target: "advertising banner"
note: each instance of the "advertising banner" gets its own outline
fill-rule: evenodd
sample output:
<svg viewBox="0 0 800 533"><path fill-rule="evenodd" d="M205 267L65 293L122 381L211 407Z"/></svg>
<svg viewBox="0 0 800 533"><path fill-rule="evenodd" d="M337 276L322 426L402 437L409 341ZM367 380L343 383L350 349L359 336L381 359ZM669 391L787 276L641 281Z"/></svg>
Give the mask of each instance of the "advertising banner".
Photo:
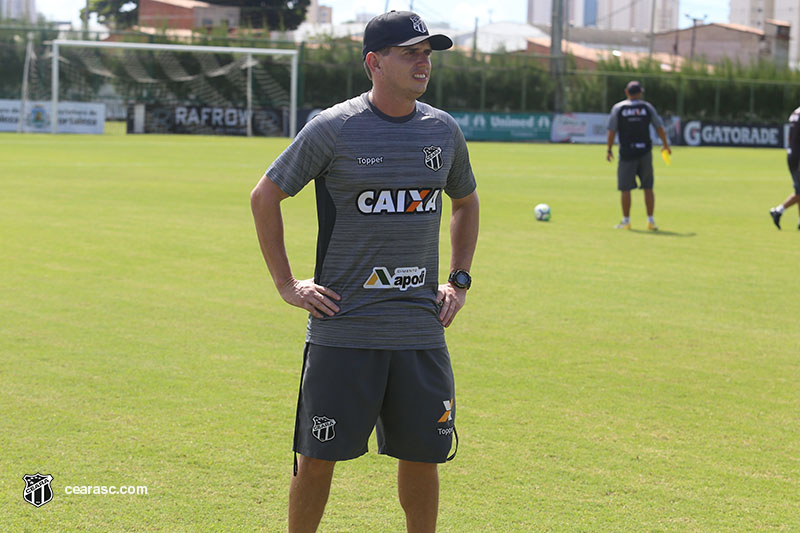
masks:
<svg viewBox="0 0 800 533"><path fill-rule="evenodd" d="M472 141L546 141L550 139L550 133L552 118L552 114L540 113L523 114L519 113L489 113L451 112L464 134L466 139Z"/></svg>
<svg viewBox="0 0 800 533"><path fill-rule="evenodd" d="M608 114L592 113L567 113L565 114L558 114L554 116L552 129L550 138L552 142L563 143L583 143L602 144L607 142L607 132Z"/></svg>
<svg viewBox="0 0 800 533"><path fill-rule="evenodd" d="M128 133L163 133L218 135L247 135L248 110L246 108L232 107L192 106L154 106L139 104L131 108L128 113ZM283 136L289 134L284 131L284 111L279 109L254 109L252 127L254 136Z"/></svg>
<svg viewBox="0 0 800 533"><path fill-rule="evenodd" d="M551 134L551 141L561 143L582 143L603 144L607 143L607 126L609 115L600 113L567 113L554 116ZM674 117L662 117L667 136L671 144L678 144L680 137L680 118ZM661 141L656 132L655 128L651 126L650 133L654 145L660 145Z"/></svg>
<svg viewBox="0 0 800 533"><path fill-rule="evenodd" d="M688 121L683 127L683 140L687 146L721 146L744 147L760 147L781 148L785 146L784 124L750 124L696 121Z"/></svg>
<svg viewBox="0 0 800 533"><path fill-rule="evenodd" d="M58 120L57 133L104 134L105 120L105 105L94 103L66 102L58 102ZM51 101L28 101L23 115L23 131L27 133L52 133L51 109ZM21 100L0 100L0 132L17 132L19 124Z"/></svg>

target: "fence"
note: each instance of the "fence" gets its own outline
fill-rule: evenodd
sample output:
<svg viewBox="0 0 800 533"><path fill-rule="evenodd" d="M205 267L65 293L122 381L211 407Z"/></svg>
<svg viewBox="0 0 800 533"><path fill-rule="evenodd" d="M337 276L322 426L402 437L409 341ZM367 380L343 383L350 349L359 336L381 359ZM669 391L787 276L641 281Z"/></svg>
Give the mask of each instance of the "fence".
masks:
<svg viewBox="0 0 800 533"><path fill-rule="evenodd" d="M617 63L600 63L597 71L567 69L564 81L566 92L565 112L607 112L614 103L624 98L623 89L629 79L639 79L645 87L645 96L664 116L677 115L684 119L719 120L757 122L782 122L800 102L800 74L757 66L724 65L711 69L703 65L680 73L663 73L651 66L636 69ZM460 51L446 51L433 55L433 76L423 100L448 111L467 111L525 113L552 112L556 85L548 69L549 57L522 53L485 54ZM363 70L359 43L351 38L299 45L298 106L308 108L324 108L369 89L370 85ZM47 43L57 38L86 38L82 32L61 32L45 28L0 27L0 99L19 99L21 94L26 43L31 34L40 71L49 59ZM278 42L254 38L229 39L225 36L195 36L188 42L195 44L280 48L295 47L294 43ZM114 34L114 39L166 43L171 41L165 37L139 34ZM31 84L31 98L49 99L49 86ZM120 101L119 109L127 109L126 102Z"/></svg>

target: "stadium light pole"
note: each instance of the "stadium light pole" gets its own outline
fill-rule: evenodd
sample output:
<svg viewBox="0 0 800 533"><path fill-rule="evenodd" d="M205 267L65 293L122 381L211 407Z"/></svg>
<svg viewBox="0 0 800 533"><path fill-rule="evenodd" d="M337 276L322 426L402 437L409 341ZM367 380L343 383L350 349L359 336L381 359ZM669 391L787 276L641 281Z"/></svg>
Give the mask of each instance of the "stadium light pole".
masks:
<svg viewBox="0 0 800 533"><path fill-rule="evenodd" d="M694 61L695 50L696 34L696 29L698 22L705 22L707 15L704 15L703 18L697 18L693 17L688 14L684 15L692 21L692 31L690 53L690 61Z"/></svg>
<svg viewBox="0 0 800 533"><path fill-rule="evenodd" d="M57 134L58 110L59 70L59 43L55 40L52 44L51 80L51 134Z"/></svg>
<svg viewBox="0 0 800 533"><path fill-rule="evenodd" d="M297 73L299 69L299 55L296 50L295 52L291 57L291 67L293 74L290 80L290 119L289 117L290 130L289 134L290 138L294 138L297 132L297 114L298 92L298 78Z"/></svg>
<svg viewBox="0 0 800 533"><path fill-rule="evenodd" d="M248 114L247 112L248 119L247 124L247 136L252 138L253 132L253 113L252 92L252 88L253 74L252 76L253 59L252 54L247 54L246 58L247 64L247 87L246 94Z"/></svg>
<svg viewBox="0 0 800 533"><path fill-rule="evenodd" d="M88 26L89 16L90 0L86 0L86 4L82 14L82 39L88 39Z"/></svg>
<svg viewBox="0 0 800 533"><path fill-rule="evenodd" d="M477 56L477 49L478 29L478 25L479 21L478 17L475 17L473 34L472 51L472 59L474 60Z"/></svg>
<svg viewBox="0 0 800 533"><path fill-rule="evenodd" d="M551 74L554 78L556 83L556 89L554 97L554 112L559 113L563 112L564 106L563 53L562 49L563 29L563 5L562 0L552 0L551 27L551 47L550 51L551 59Z"/></svg>
<svg viewBox="0 0 800 533"><path fill-rule="evenodd" d="M649 51L648 62L652 61L652 59L654 48L654 34L655 20L656 4L656 0L652 0L651 13L650 30L649 47Z"/></svg>
<svg viewBox="0 0 800 533"><path fill-rule="evenodd" d="M24 129L24 121L28 99L29 91L29 84L28 80L29 76L30 65L33 53L33 42L34 36L33 32L28 32L27 36L26 53L23 68L23 75L21 93L21 98L18 122L18 133L23 133Z"/></svg>

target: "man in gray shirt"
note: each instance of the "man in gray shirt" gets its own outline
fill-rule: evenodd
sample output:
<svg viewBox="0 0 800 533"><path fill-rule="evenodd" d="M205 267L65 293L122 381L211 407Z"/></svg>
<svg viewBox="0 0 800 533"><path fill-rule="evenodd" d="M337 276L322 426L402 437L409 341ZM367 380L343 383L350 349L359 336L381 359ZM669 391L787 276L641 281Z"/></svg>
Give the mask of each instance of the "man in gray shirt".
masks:
<svg viewBox="0 0 800 533"><path fill-rule="evenodd" d="M398 458L398 491L408 531L434 531L438 509L438 463L448 461L455 429L455 396L452 369L443 332L464 304L471 279L469 272L477 240L479 215L478 199L463 133L450 115L416 100L426 91L431 71L430 53L452 47L452 41L444 35L430 35L424 22L414 13L393 11L372 19L364 31L363 60L373 90L328 109L309 122L266 172L250 196L261 249L275 284L285 302L310 311L293 449L299 456L290 488L289 531L316 531L324 510L336 461L352 459L366 453L368 436L376 427L379 452ZM312 179L315 183L319 228L314 279L297 280L292 273L284 245L280 201L299 192ZM452 201L450 276L447 283L438 285L438 246L443 193Z"/></svg>
<svg viewBox="0 0 800 533"><path fill-rule="evenodd" d="M671 155L671 149L661 119L652 105L642 99L643 86L637 81L632 81L627 84L625 91L627 99L616 103L611 110L608 123L607 148L607 161L613 161L613 153L612 149L615 137L619 134L618 190L621 194L621 203L623 215L622 221L615 227L619 229L630 229L631 190L636 188L637 175L643 188L648 221L647 229L653 231L659 230L654 221L655 198L653 190L654 180L652 158L652 143L650 133L650 124L654 126L658 135L662 141L662 149Z"/></svg>

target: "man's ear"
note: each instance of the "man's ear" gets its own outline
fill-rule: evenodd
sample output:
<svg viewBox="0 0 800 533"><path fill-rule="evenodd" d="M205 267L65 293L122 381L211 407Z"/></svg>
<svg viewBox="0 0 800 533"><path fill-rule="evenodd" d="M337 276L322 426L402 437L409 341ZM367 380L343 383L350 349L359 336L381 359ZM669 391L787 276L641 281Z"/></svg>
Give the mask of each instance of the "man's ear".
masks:
<svg viewBox="0 0 800 533"><path fill-rule="evenodd" d="M378 54L374 52L369 52L366 57L367 64L373 74L374 75L380 68L380 58Z"/></svg>

